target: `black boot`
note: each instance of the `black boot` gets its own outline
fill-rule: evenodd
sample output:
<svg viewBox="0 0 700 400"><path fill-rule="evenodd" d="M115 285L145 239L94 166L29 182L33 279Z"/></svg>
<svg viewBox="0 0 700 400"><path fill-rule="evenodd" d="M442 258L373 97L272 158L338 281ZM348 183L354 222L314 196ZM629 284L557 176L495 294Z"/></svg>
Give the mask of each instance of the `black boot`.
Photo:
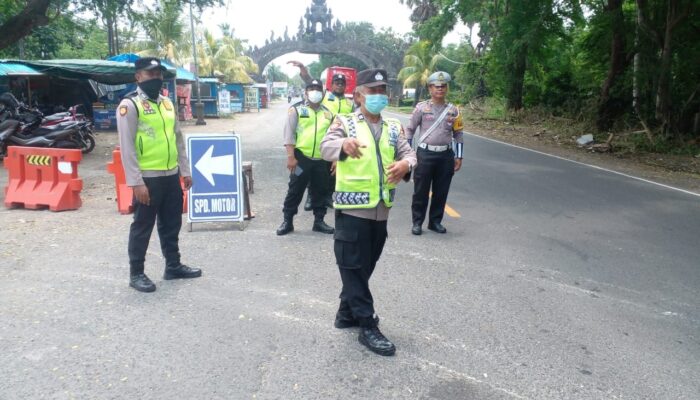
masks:
<svg viewBox="0 0 700 400"><path fill-rule="evenodd" d="M163 278L164 280L181 279L185 279L201 277L202 273L201 269L189 267L183 264L180 264L174 267L166 267Z"/></svg>
<svg viewBox="0 0 700 400"><path fill-rule="evenodd" d="M280 235L285 235L293 231L294 231L293 221L293 217L291 216L285 216L283 221L282 223L279 227L276 232L277 235L282 236Z"/></svg>
<svg viewBox="0 0 700 400"><path fill-rule="evenodd" d="M378 327L364 327L360 329L358 341L373 352L380 355L387 356L391 356L395 354L396 349L393 343L386 338L381 332Z"/></svg>
<svg viewBox="0 0 700 400"><path fill-rule="evenodd" d="M421 235L422 233L422 229L421 225L422 224L414 223L411 231L413 235Z"/></svg>
<svg viewBox="0 0 700 400"><path fill-rule="evenodd" d="M433 222L428 224L428 229L435 232L443 234L447 232L446 228L445 228L438 222Z"/></svg>
<svg viewBox="0 0 700 400"><path fill-rule="evenodd" d="M312 228L313 231L328 234L333 234L335 230L334 229L334 228L328 225L324 222L323 217L316 217Z"/></svg>
<svg viewBox="0 0 700 400"><path fill-rule="evenodd" d="M136 290L142 292L154 292L156 289L156 285L143 273L138 274L130 276L130 281L129 285Z"/></svg>

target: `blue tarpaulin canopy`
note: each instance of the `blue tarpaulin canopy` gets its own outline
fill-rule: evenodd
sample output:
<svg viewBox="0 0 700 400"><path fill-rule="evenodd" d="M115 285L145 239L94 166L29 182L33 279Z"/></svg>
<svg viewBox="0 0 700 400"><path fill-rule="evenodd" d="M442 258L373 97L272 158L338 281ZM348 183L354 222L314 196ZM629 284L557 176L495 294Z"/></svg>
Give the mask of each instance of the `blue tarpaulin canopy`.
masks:
<svg viewBox="0 0 700 400"><path fill-rule="evenodd" d="M173 65L169 62L165 60L161 60L161 64L166 67L169 71L176 73L176 80L191 81L195 81L195 75L181 67L177 67ZM138 55L133 53L125 53L112 57L108 59L112 61L117 61L133 63L142 57Z"/></svg>
<svg viewBox="0 0 700 400"><path fill-rule="evenodd" d="M17 63L5 62L0 59L0 76L39 76L44 74L26 65Z"/></svg>

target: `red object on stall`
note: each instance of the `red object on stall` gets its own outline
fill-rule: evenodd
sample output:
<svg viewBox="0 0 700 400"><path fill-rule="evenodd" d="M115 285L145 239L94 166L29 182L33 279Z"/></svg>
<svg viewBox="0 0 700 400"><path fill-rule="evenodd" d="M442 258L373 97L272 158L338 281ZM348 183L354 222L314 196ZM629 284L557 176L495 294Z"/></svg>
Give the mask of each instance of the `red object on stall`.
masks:
<svg viewBox="0 0 700 400"><path fill-rule="evenodd" d="M52 211L74 210L80 208L82 204L80 195L83 185L82 179L78 177L78 165L83 157L79 149L57 149L11 146L4 160L4 165L8 172L8 184L5 190L5 206L9 208L22 207L29 209L48 208Z"/></svg>

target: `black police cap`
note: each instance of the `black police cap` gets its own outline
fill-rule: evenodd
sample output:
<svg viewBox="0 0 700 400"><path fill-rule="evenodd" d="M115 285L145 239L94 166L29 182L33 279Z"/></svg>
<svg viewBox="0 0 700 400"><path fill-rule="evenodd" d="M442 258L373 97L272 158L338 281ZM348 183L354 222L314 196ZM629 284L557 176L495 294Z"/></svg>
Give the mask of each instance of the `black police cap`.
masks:
<svg viewBox="0 0 700 400"><path fill-rule="evenodd" d="M387 75L386 70L382 69L365 69L367 70L360 71L357 76L357 85L360 86L372 87L384 85L388 85Z"/></svg>
<svg viewBox="0 0 700 400"><path fill-rule="evenodd" d="M136 71L143 70L161 69L162 71L166 71L166 67L163 66L158 58L152 57L143 57L136 60L134 64Z"/></svg>

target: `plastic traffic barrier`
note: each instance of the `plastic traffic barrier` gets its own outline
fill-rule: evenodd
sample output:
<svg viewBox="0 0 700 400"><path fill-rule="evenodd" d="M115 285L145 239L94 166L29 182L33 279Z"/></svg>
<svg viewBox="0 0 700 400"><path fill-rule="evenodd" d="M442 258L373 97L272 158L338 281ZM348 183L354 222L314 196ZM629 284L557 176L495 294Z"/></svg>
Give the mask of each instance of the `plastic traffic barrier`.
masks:
<svg viewBox="0 0 700 400"><path fill-rule="evenodd" d="M118 211L124 215L133 213L133 189L126 184L125 172L121 158L121 153L118 146L112 153L113 158L111 162L107 164L107 171L115 176L115 183L117 202ZM181 184L183 188L183 213L187 213L187 200L188 192L184 190L184 183L181 177Z"/></svg>
<svg viewBox="0 0 700 400"><path fill-rule="evenodd" d="M78 177L78 165L83 157L79 149L63 149L10 146L3 163L8 172L8 184L5 189L5 206L9 208L22 207L29 209L48 208L52 211L74 210L80 208L82 204L80 195L83 185L82 179Z"/></svg>

